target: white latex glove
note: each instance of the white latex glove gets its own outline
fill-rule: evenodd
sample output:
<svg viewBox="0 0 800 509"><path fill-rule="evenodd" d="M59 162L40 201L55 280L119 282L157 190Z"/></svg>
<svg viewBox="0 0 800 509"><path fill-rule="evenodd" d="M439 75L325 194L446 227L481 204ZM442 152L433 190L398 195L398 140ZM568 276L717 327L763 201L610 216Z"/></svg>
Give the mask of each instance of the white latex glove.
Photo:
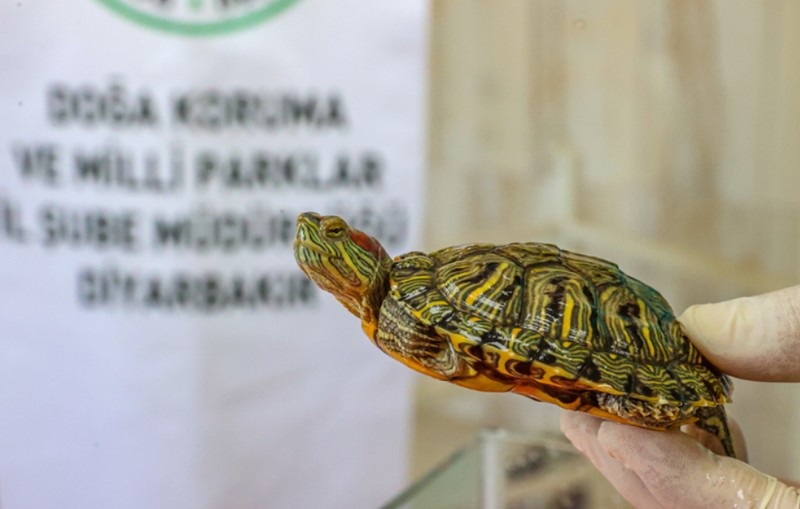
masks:
<svg viewBox="0 0 800 509"><path fill-rule="evenodd" d="M690 426L685 434L679 431L658 432L612 422L576 412L564 412L561 421L562 430L577 448L582 451L625 498L638 509L709 509L718 508L800 509L800 491L737 460L717 455L700 443L720 452L719 444L706 433ZM800 286L767 294L719 303L689 307L680 318L685 330L699 349L721 370L737 377L763 381L800 381ZM736 448L746 461L744 443L737 425L730 422Z"/></svg>

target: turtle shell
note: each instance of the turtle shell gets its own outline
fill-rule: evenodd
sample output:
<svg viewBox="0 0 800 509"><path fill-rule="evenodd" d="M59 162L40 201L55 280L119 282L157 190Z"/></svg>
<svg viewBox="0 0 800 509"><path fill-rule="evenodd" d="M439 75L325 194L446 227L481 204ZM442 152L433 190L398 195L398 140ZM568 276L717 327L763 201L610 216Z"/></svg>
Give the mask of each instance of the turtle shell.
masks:
<svg viewBox="0 0 800 509"><path fill-rule="evenodd" d="M669 304L656 290L621 271L615 263L538 243L516 243L499 246L486 244L452 247L430 253L412 252L395 259L390 276L392 298L421 323L449 340L458 355L478 372L524 394L526 386L547 386L574 391L578 389L623 396L659 405L669 405L684 408L722 405L729 401L730 382L701 356L679 325Z"/></svg>

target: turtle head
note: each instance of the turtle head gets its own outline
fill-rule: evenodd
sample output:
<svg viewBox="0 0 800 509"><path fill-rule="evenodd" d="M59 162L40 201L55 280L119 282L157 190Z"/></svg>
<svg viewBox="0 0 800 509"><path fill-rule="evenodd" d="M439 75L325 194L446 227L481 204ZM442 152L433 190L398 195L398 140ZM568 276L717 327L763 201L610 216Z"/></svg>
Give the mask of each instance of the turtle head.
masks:
<svg viewBox="0 0 800 509"><path fill-rule="evenodd" d="M344 220L337 216L324 216L308 211L298 217L294 248L295 259L303 272L321 288L331 293L350 311L363 320L372 322L377 320L381 304L388 291L391 259L378 241L358 230L350 228Z"/></svg>

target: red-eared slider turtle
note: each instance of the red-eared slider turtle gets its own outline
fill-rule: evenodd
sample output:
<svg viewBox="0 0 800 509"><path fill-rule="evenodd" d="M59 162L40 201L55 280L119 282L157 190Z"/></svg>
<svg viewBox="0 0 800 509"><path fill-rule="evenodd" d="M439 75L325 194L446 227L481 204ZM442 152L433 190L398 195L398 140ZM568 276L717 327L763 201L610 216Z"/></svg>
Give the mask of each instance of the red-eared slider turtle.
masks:
<svg viewBox="0 0 800 509"><path fill-rule="evenodd" d="M719 437L728 456L735 455L724 408L732 388L729 379L703 358L680 327L669 304L655 289L623 273L615 263L538 243L476 244L442 249L431 253L411 252L391 259L377 240L348 226L340 217L307 213L299 215L294 250L299 267L322 288L329 292L361 320L364 331L382 351L418 372L472 389L501 392L510 391L571 410L582 411L608 419L654 429L668 429L692 422Z"/></svg>

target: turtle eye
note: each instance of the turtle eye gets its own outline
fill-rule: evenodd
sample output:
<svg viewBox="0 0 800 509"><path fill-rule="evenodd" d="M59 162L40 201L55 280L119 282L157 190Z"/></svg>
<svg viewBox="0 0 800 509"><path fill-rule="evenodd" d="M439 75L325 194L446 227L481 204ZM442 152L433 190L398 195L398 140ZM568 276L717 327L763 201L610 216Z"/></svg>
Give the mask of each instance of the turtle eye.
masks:
<svg viewBox="0 0 800 509"><path fill-rule="evenodd" d="M323 234L328 238L333 239L337 239L341 238L345 235L347 231L347 226L339 222L332 223L334 224L329 223L323 226Z"/></svg>

